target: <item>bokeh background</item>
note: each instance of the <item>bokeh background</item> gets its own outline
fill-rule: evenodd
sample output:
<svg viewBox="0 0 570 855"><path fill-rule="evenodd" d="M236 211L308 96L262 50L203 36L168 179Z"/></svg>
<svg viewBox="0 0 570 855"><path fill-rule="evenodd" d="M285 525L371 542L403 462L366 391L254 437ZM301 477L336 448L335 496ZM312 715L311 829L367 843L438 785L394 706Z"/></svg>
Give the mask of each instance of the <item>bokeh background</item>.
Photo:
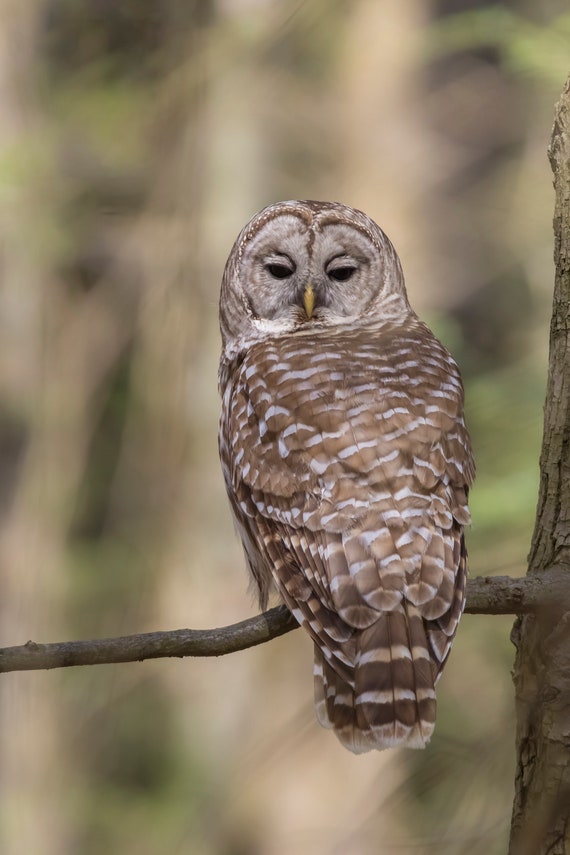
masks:
<svg viewBox="0 0 570 855"><path fill-rule="evenodd" d="M217 458L217 299L223 264L238 230L259 207L282 198L334 199L363 209L381 223L400 253L412 303L454 353L463 371L478 469L469 542L472 574L523 573L534 519L552 282L552 188L546 153L555 102L567 76L570 54L570 16L564 0L494 2L457 0L3 0L0 12L0 643L5 645L227 624L255 613L238 542L233 533ZM2 676L0 686L0 851L5 855L183 855L377 855L381 853L504 853L514 772L511 618L465 616L441 684L437 733L426 752L395 752L353 757L315 723L312 708L311 643L300 631L252 650L215 660L175 660Z"/></svg>

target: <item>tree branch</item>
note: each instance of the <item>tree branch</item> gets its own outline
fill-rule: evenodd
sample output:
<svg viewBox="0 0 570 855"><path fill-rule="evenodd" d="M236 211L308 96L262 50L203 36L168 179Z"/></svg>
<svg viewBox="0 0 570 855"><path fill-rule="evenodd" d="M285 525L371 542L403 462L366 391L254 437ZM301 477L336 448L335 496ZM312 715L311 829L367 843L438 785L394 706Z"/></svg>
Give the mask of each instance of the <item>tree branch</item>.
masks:
<svg viewBox="0 0 570 855"><path fill-rule="evenodd" d="M173 631L157 632L105 639L43 644L29 641L24 645L0 649L0 672L49 669L81 665L106 664L139 661L154 658L195 656L200 657L219 656L259 645L295 629L298 625L285 606L280 606L231 626L205 630L184 629ZM520 614L545 610L562 612L570 607L570 590L567 575L561 568L554 567L547 573L525 578L497 577L478 577L468 582L466 612L473 614Z"/></svg>

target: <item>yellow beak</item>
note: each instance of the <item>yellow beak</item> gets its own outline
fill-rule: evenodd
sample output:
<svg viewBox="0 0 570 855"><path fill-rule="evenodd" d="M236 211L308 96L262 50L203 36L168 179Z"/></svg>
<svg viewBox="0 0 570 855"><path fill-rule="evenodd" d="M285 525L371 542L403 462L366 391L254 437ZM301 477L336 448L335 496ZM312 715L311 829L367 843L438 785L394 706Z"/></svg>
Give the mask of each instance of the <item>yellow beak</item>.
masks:
<svg viewBox="0 0 570 855"><path fill-rule="evenodd" d="M310 284L306 286L303 297L303 302L306 314L308 319L311 319L314 309L315 297L312 285Z"/></svg>

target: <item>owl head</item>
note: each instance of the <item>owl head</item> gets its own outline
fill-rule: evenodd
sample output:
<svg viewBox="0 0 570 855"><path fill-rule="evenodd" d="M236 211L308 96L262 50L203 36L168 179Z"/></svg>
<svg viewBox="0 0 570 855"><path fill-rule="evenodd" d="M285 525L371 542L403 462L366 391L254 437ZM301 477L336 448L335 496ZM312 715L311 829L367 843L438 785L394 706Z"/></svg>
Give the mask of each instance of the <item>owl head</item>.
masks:
<svg viewBox="0 0 570 855"><path fill-rule="evenodd" d="M373 220L360 211L338 203L307 201L285 201L268 206L253 217L239 235L227 261L223 277L220 304L220 321L224 350L227 355L266 337L286 334L313 335L326 328L380 321L408 316L411 311L407 298L400 261L389 239Z"/></svg>

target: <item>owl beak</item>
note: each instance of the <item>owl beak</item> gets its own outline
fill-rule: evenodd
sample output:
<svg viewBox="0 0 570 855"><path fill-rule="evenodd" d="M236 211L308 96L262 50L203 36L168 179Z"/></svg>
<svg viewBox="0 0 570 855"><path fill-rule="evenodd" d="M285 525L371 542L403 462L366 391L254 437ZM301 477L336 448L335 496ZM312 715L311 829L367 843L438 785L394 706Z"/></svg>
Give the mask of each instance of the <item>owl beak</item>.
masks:
<svg viewBox="0 0 570 855"><path fill-rule="evenodd" d="M308 320L311 318L314 310L315 300L315 296L313 288L311 284L306 286L303 296L303 303Z"/></svg>

